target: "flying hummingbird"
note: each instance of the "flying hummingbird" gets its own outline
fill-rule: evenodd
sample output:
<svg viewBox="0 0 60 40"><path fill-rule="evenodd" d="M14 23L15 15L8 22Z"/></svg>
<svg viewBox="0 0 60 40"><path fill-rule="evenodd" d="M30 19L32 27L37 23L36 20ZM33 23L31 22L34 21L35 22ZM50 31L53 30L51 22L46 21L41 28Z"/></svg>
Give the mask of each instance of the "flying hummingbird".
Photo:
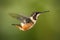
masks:
<svg viewBox="0 0 60 40"><path fill-rule="evenodd" d="M20 30L25 31L26 31L32 28L36 22L40 14L42 14L46 12L50 12L48 11L44 11L42 12L33 12L30 17L22 16L24 15L14 14L10 14L11 17L12 15L12 17L17 19L22 23L18 24L11 24L14 25L20 29Z"/></svg>

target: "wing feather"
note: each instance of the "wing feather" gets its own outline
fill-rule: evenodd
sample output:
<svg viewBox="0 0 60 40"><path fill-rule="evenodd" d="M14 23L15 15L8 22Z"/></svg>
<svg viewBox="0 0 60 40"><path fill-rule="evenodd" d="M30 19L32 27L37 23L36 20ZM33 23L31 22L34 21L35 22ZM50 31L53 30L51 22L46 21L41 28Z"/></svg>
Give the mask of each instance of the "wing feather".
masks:
<svg viewBox="0 0 60 40"><path fill-rule="evenodd" d="M14 18L15 18L21 21L21 22L25 22L23 21L26 20L28 17L17 14L8 14L11 16Z"/></svg>

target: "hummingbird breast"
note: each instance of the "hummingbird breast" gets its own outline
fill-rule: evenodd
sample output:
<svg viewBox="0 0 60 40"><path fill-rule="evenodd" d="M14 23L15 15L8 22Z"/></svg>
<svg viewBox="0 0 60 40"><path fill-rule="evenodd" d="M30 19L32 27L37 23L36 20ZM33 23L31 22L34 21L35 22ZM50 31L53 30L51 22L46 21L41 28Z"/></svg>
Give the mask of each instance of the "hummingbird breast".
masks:
<svg viewBox="0 0 60 40"><path fill-rule="evenodd" d="M27 23L21 27L24 31L27 30L29 30L33 24L34 23Z"/></svg>

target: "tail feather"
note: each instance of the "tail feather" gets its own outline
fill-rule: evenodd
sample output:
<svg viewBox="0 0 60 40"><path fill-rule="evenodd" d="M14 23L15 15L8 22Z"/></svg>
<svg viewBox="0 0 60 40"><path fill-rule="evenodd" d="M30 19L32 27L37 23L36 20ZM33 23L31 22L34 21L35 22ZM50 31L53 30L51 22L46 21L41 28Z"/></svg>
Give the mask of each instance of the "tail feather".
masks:
<svg viewBox="0 0 60 40"><path fill-rule="evenodd" d="M20 26L21 28L21 25L19 24L11 24L15 26Z"/></svg>

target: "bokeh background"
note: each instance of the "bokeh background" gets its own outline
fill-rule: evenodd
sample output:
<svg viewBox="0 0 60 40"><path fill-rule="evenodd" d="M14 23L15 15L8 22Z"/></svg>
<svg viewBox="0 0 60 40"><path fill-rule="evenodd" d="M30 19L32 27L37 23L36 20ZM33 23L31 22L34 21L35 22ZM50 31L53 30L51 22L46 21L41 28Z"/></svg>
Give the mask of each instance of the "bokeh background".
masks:
<svg viewBox="0 0 60 40"><path fill-rule="evenodd" d="M60 40L60 0L0 0L0 40ZM28 16L29 16L33 13L31 12L40 11L46 11L44 10L47 10L51 11L40 15L38 20L37 21L37 22L31 30L25 31L25 32L20 30L14 26L13 26L10 24L17 23L15 24L19 23L19 21L15 19L14 19L8 15L11 13L22 14Z"/></svg>

